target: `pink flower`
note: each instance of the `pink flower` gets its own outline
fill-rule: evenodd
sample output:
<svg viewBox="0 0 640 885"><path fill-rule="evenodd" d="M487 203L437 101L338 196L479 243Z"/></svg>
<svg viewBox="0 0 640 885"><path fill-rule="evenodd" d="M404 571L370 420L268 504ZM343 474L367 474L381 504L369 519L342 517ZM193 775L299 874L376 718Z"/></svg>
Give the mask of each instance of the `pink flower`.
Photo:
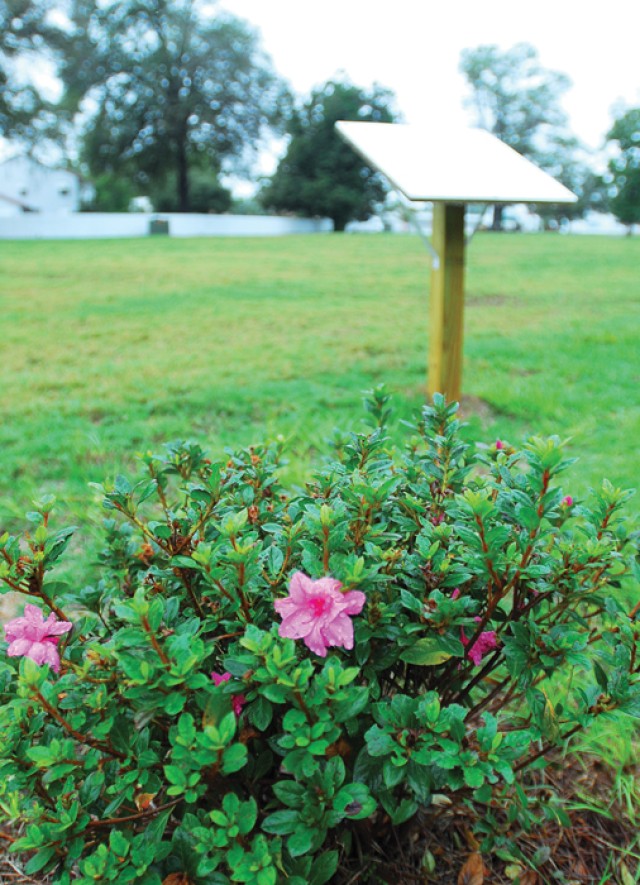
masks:
<svg viewBox="0 0 640 885"><path fill-rule="evenodd" d="M562 499L561 505L568 508L572 507L574 503L574 499L569 494Z"/></svg>
<svg viewBox="0 0 640 885"><path fill-rule="evenodd" d="M30 658L40 665L47 663L55 673L60 671L60 659L57 647L60 635L64 634L72 629L72 622L59 621L55 614L51 613L45 622L41 609L31 604L26 604L24 612L24 616L13 619L4 625L6 641L10 643L7 652L9 656L25 656Z"/></svg>
<svg viewBox="0 0 640 885"><path fill-rule="evenodd" d="M502 450L505 448L505 444L500 439L496 439L495 446L496 450Z"/></svg>
<svg viewBox="0 0 640 885"><path fill-rule="evenodd" d="M480 665L484 656L497 647L497 635L495 631L483 631L469 648L470 641L466 636L463 629L461 627L461 642L467 649L466 654L476 667ZM478 623L483 619L477 616L474 620Z"/></svg>
<svg viewBox="0 0 640 885"><path fill-rule="evenodd" d="M240 716L243 706L247 703L246 698L243 694L232 694L231 699L233 712L235 713L236 717ZM215 685L218 686L222 683L229 681L232 675L228 672L221 674L212 671L211 678Z"/></svg>
<svg viewBox="0 0 640 885"><path fill-rule="evenodd" d="M451 594L451 598L452 600L456 600L461 594L461 592L459 588L454 588L454 589Z"/></svg>
<svg viewBox="0 0 640 885"><path fill-rule="evenodd" d="M360 614L367 597L360 591L341 592L341 584L338 580L328 577L314 580L299 571L292 575L289 587L289 596L274 602L275 609L282 616L282 623L279 628L279 636L287 638L298 639L302 638L309 649L322 657L326 657L326 649L331 646L340 646L346 649L352 649L354 641L353 625L349 616Z"/></svg>

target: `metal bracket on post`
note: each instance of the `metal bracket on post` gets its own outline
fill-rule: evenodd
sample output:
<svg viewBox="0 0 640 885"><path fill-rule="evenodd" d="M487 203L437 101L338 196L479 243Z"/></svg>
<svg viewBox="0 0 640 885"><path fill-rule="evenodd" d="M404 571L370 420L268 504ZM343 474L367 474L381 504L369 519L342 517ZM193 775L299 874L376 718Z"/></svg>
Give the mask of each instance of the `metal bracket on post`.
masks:
<svg viewBox="0 0 640 885"><path fill-rule="evenodd" d="M421 227L417 217L417 211L412 203L408 201L400 191L395 192L400 197L400 201L408 214L409 221L423 242L432 259L432 269L437 270L440 265L440 257L428 236Z"/></svg>

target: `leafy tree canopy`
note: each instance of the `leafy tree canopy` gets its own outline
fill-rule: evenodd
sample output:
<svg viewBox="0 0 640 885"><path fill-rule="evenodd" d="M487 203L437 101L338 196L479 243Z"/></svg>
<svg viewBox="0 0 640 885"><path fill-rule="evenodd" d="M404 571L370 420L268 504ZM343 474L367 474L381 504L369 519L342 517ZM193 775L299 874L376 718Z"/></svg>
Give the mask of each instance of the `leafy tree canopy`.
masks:
<svg viewBox="0 0 640 885"><path fill-rule="evenodd" d="M49 0L0 0L0 136L13 137L26 142L34 142L39 132L46 124L46 104L30 75L36 60L41 64L53 58L58 29L50 17L55 4Z"/></svg>
<svg viewBox="0 0 640 885"><path fill-rule="evenodd" d="M514 149L540 166L551 171L560 164L563 168L562 181L570 177L567 169L578 143L568 132L566 114L559 103L561 95L570 85L570 79L564 74L546 69L540 65L537 52L529 43L519 43L505 51L494 45L485 45L462 51L460 68L470 84L472 92L468 104L475 110L478 124ZM501 207L495 207L494 227L500 227Z"/></svg>
<svg viewBox="0 0 640 885"><path fill-rule="evenodd" d="M69 16L71 24L66 59L59 72L65 86L64 103L69 114L83 107L88 117L83 143L85 159L92 173L115 172L131 176L138 183L158 187L170 177L176 182L176 208L187 212L191 206L189 179L191 170L207 157L216 169L231 162L246 162L268 126L276 123L286 102L286 91L259 45L257 35L245 22L225 13L211 17L211 9L193 0L73 0Z"/></svg>
<svg viewBox="0 0 640 885"><path fill-rule="evenodd" d="M336 231L341 231L350 220L364 220L372 214L375 204L384 198L385 186L382 177L362 161L334 130L337 120L392 122L397 117L393 107L393 96L390 91L377 85L367 91L346 81L330 81L313 93L307 102L294 113L290 124L291 140L286 153L269 184L261 194L262 204L277 211L289 211L311 217L320 216L332 218Z"/></svg>
<svg viewBox="0 0 640 885"><path fill-rule="evenodd" d="M611 189L610 209L622 223L630 226L640 223L640 108L633 108L619 115L607 136L608 141L616 143L617 155L609 161L609 178Z"/></svg>
<svg viewBox="0 0 640 885"><path fill-rule="evenodd" d="M543 165L546 171L579 197L576 203L548 204L539 204L535 206L535 211L542 219L546 229L556 229L561 222L582 218L588 210L604 211L606 204L606 194L601 177L594 172L589 163L589 156L574 136L566 133L557 133L549 142Z"/></svg>

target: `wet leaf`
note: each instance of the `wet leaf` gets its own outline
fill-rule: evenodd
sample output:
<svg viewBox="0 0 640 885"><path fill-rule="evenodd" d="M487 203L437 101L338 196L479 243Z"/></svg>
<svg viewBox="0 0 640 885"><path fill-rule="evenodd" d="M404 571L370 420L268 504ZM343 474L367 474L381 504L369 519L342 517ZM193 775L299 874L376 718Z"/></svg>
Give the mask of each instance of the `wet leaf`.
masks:
<svg viewBox="0 0 640 885"><path fill-rule="evenodd" d="M192 881L186 873L182 872L174 873L169 875L163 880L162 885L193 885Z"/></svg>
<svg viewBox="0 0 640 885"><path fill-rule="evenodd" d="M484 866L482 857L479 853L475 852L470 855L460 871L458 877L458 885L483 885L484 881Z"/></svg>

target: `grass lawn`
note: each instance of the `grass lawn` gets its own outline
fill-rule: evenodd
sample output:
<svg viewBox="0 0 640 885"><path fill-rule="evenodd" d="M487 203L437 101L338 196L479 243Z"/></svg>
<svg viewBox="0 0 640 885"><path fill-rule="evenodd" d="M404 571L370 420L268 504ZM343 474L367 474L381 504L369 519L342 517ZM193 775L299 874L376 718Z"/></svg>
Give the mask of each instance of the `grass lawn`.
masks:
<svg viewBox="0 0 640 885"><path fill-rule="evenodd" d="M322 449L333 427L349 428L360 419L361 390L383 381L391 388L399 417L409 417L424 400L427 337L428 257L418 238L394 235L313 236L270 239L149 239L118 241L4 242L0 279L2 338L0 429L0 524L12 525L38 493L52 491L60 497L68 514L82 523L94 506L86 483L129 468L135 453L177 437L194 437L217 452L281 432L290 439L291 480L301 479L315 449ZM477 234L468 254L464 384L471 438L519 440L531 432L571 437L571 452L581 459L567 481L575 497L605 476L624 487L640 485L637 451L640 429L639 382L640 238L614 238Z"/></svg>

